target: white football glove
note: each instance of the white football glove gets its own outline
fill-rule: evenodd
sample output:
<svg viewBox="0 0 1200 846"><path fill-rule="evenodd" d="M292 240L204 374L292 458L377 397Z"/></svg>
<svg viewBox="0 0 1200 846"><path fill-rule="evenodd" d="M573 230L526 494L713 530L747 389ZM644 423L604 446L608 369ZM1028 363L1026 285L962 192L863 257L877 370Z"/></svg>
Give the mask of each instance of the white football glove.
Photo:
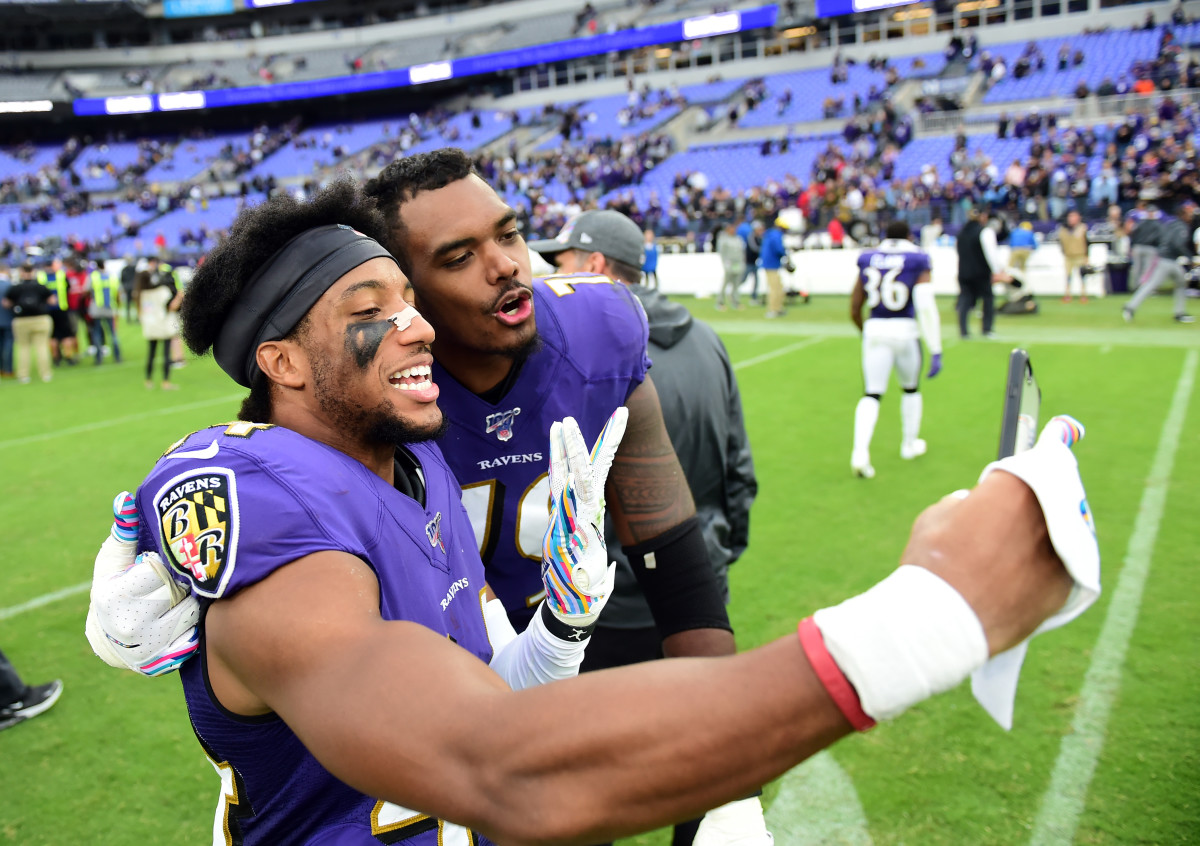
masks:
<svg viewBox="0 0 1200 846"><path fill-rule="evenodd" d="M709 811L701 821L693 841L693 846L772 846L774 837L767 829L760 800L757 796L732 802Z"/></svg>
<svg viewBox="0 0 1200 846"><path fill-rule="evenodd" d="M133 670L148 677L171 673L196 652L198 642L196 625L199 617L199 603L185 588L173 580L156 552L137 554L138 518L132 495L123 491L114 501L114 525L95 558L91 599L84 631L95 654L112 667Z"/></svg>
<svg viewBox="0 0 1200 846"><path fill-rule="evenodd" d="M628 415L627 409L619 407L608 420L590 454L576 421L571 416L553 424L550 434L550 459L551 515L543 546L542 576L547 595L547 606L557 619L571 626L586 626L594 623L612 591L615 580L615 566L608 558L604 537L604 488L613 459L624 433Z"/></svg>

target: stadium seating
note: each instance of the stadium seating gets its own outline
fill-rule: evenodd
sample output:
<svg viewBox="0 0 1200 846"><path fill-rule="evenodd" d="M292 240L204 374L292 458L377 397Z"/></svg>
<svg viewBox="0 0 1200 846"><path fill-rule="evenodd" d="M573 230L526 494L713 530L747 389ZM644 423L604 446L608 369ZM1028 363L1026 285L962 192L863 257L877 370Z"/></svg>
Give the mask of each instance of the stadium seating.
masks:
<svg viewBox="0 0 1200 846"><path fill-rule="evenodd" d="M1116 80L1126 73L1133 62L1152 60L1158 53L1161 30L1115 31L1096 34L1041 39L1037 42L1046 60L1044 70L1035 69L1022 79L1016 79L1013 73L1014 65L1028 42L1011 42L984 46L994 57L1003 56L1008 69L1007 75L990 89L982 100L987 104L1054 97L1072 97L1080 81L1085 82L1090 90L1094 90L1105 78ZM1057 64L1058 51L1065 43L1073 53L1077 49L1084 53L1084 63L1059 71Z"/></svg>

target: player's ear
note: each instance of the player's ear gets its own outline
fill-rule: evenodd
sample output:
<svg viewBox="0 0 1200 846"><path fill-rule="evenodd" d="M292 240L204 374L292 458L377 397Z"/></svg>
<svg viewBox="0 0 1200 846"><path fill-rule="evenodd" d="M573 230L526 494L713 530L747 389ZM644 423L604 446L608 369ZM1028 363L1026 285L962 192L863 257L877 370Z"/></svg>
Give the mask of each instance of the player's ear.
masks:
<svg viewBox="0 0 1200 846"><path fill-rule="evenodd" d="M599 274L608 274L607 258L600 252L592 252L588 256L584 265L580 270L584 272Z"/></svg>
<svg viewBox="0 0 1200 846"><path fill-rule="evenodd" d="M304 388L309 372L308 356L301 346L293 341L283 340L275 340L260 344L256 352L256 359L258 366L269 380L282 386L297 389Z"/></svg>

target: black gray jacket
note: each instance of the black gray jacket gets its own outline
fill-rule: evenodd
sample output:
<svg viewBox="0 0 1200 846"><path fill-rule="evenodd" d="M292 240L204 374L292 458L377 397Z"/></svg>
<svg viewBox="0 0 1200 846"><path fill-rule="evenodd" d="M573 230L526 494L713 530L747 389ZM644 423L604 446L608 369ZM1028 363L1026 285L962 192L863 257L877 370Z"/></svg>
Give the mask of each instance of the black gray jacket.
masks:
<svg viewBox="0 0 1200 846"><path fill-rule="evenodd" d="M1176 219L1165 224L1159 236L1157 246L1158 252L1161 257L1173 260L1182 257L1190 257L1194 254L1193 227L1182 219Z"/></svg>
<svg viewBox="0 0 1200 846"><path fill-rule="evenodd" d="M633 284L629 287L645 308L650 328L649 354L654 364L650 372L662 406L666 427L689 484L712 565L728 603L727 568L744 552L748 542L750 508L758 489L742 411L739 388L725 347L711 326L694 319L687 309L652 289ZM616 591L600 617L599 625L615 628L641 628L653 626L653 618L613 530L611 518L607 518L606 533L610 556L618 562Z"/></svg>

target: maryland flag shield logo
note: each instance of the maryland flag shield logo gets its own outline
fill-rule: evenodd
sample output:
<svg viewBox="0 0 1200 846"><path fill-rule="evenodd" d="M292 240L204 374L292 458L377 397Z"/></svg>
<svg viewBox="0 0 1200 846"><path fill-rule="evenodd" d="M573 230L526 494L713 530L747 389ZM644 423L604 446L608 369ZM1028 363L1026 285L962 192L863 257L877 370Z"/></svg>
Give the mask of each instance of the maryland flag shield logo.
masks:
<svg viewBox="0 0 1200 846"><path fill-rule="evenodd" d="M188 578L199 594L215 598L220 597L235 565L238 529L238 514L234 473L227 468L204 468L190 471L171 480L161 488L154 500L155 511L158 518L163 556L175 571Z"/></svg>

